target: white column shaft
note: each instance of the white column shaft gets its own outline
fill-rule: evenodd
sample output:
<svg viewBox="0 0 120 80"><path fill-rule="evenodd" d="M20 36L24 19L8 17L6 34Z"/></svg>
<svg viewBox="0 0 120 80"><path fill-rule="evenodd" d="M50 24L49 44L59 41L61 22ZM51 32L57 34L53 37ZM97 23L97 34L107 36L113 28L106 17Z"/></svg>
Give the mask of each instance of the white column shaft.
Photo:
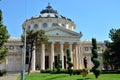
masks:
<svg viewBox="0 0 120 80"><path fill-rule="evenodd" d="M64 69L64 56L63 47L63 43L61 43L60 46L61 53L60 57L62 61L62 69Z"/></svg>
<svg viewBox="0 0 120 80"><path fill-rule="evenodd" d="M78 50L78 67L79 69L81 64L79 63L81 63L81 59L80 50L80 44L77 44Z"/></svg>
<svg viewBox="0 0 120 80"><path fill-rule="evenodd" d="M42 44L42 48L41 59L41 69L44 70L45 68L45 44Z"/></svg>
<svg viewBox="0 0 120 80"><path fill-rule="evenodd" d="M35 67L36 57L36 53L35 46L33 46L32 57L32 64L31 62L32 66L31 64L31 70L34 71L35 71Z"/></svg>
<svg viewBox="0 0 120 80"><path fill-rule="evenodd" d="M76 67L78 70L78 45L76 45Z"/></svg>
<svg viewBox="0 0 120 80"><path fill-rule="evenodd" d="M51 47L51 63L50 68L53 69L54 57L54 42L52 42Z"/></svg>

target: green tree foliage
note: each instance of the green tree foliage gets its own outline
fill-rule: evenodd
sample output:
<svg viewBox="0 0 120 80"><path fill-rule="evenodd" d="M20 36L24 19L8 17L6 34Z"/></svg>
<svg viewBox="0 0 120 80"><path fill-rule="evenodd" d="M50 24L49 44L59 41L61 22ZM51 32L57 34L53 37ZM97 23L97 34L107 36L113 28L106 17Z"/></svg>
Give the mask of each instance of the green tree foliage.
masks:
<svg viewBox="0 0 120 80"><path fill-rule="evenodd" d="M61 70L62 68L62 60L60 60L60 54L58 54L57 64L58 62L57 69L58 74Z"/></svg>
<svg viewBox="0 0 120 80"><path fill-rule="evenodd" d="M9 37L9 36L6 26L5 27L2 23L2 18L3 20L2 15L2 11L0 9L0 63L4 61L5 61L5 59L7 55L7 49L4 48L4 43L6 43Z"/></svg>
<svg viewBox="0 0 120 80"><path fill-rule="evenodd" d="M56 68L55 67L55 63L53 61L53 72L55 72Z"/></svg>
<svg viewBox="0 0 120 80"><path fill-rule="evenodd" d="M115 60L113 57L113 55L111 55L110 48L109 48L111 44L110 42L106 41L105 42L105 46L107 47L103 53L103 62L105 70L112 69L113 71L114 67L112 66L116 65L114 64ZM110 67L112 68L109 68Z"/></svg>
<svg viewBox="0 0 120 80"><path fill-rule="evenodd" d="M73 67L73 63L71 62L71 58L70 53L71 55L70 50L71 49L67 49L67 60L68 68L67 66L68 72L70 75L71 76L73 72L72 67Z"/></svg>
<svg viewBox="0 0 120 80"><path fill-rule="evenodd" d="M103 53L103 62L105 70L109 70L108 69L110 65L112 70L113 68L114 62L113 64L114 60L112 56L111 54L110 56L110 52L107 48Z"/></svg>
<svg viewBox="0 0 120 80"><path fill-rule="evenodd" d="M93 57L92 55L91 61L93 62L94 66L92 69L92 71L97 79L100 74L100 67L99 69L100 62L98 58L97 48L96 39L94 38L92 38L92 44L93 48L92 46L92 51Z"/></svg>
<svg viewBox="0 0 120 80"><path fill-rule="evenodd" d="M120 29L111 29L109 33L109 38L110 38L112 42L107 42L110 44L108 45L107 46L108 51L109 49L109 55L113 56L112 57L112 61L111 64L114 65L115 70L116 69L120 68Z"/></svg>
<svg viewBox="0 0 120 80"><path fill-rule="evenodd" d="M45 35L45 31L43 30L39 30L35 31L33 30L29 30L31 31L27 31L26 35L27 37L26 38L26 42L28 46L29 44L30 50L30 59L28 69L28 75L30 72L31 67L32 53L34 49L33 46L35 45L36 46L40 46L43 42L45 45L48 41L48 37ZM24 35L22 35L22 40L24 43Z"/></svg>

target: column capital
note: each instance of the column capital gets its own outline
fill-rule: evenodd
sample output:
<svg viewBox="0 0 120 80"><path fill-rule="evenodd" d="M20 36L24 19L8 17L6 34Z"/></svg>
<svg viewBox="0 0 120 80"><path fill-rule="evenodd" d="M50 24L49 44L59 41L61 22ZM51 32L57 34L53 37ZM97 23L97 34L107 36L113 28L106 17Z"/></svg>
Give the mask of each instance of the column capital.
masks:
<svg viewBox="0 0 120 80"><path fill-rule="evenodd" d="M72 43L74 42L69 42L70 45L74 44Z"/></svg>
<svg viewBox="0 0 120 80"><path fill-rule="evenodd" d="M54 44L55 42L56 41L51 41L51 44Z"/></svg>
<svg viewBox="0 0 120 80"><path fill-rule="evenodd" d="M62 42L61 40L60 44L64 44L66 42Z"/></svg>
<svg viewBox="0 0 120 80"><path fill-rule="evenodd" d="M80 41L79 42L78 40L77 45L80 45Z"/></svg>

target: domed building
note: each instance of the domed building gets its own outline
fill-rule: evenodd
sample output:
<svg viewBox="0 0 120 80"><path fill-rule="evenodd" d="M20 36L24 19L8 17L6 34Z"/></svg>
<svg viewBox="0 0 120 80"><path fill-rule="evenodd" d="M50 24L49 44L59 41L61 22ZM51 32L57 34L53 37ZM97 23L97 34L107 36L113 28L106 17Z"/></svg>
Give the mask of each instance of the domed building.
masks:
<svg viewBox="0 0 120 80"><path fill-rule="evenodd" d="M80 47L79 49L80 43L80 39L82 36L82 34L80 33L75 32L75 29L76 27L73 21L72 20L61 15L55 10L54 10L50 4L45 8L47 9L42 10L39 15L33 17L27 20L23 23L23 29L30 30L38 30L43 29L48 37L49 38L49 42L51 42L52 43L48 45L42 44L42 50L41 48L36 46L36 48L33 54L32 67L32 68L30 69L35 70L35 67L38 66L40 70L41 69L45 69L49 68L52 69L53 67L53 61L55 64L56 67L57 65L57 58L58 54L60 54L62 62L62 67L63 69L66 68L67 65L66 60L67 56L66 55L66 49L69 48L70 48L71 52L71 55L72 61L74 65L73 69L77 69L80 68L80 64L78 64L80 60Z"/></svg>
<svg viewBox="0 0 120 80"><path fill-rule="evenodd" d="M56 10L55 11L49 3L48 6L44 9L36 16L31 17L31 18L26 20L22 25L23 33L24 35L26 30L35 30L33 31L41 30L41 29L45 31L45 35L47 35L49 39L48 41L51 43L47 44L42 44L39 46L32 46L35 48L33 52L32 51L31 69L33 71L35 71L37 66L37 69L41 70L46 69L53 69L53 64L54 62L56 68L57 66L58 53L59 55L60 53L60 58L62 61L62 69L66 69L67 67L67 59L66 50L69 48L71 52L71 60L74 66L73 65L73 69L80 69L85 68L84 65L84 57L86 57L87 64L87 68L92 68L93 66L92 62L91 61L92 54L91 53L92 44L91 41L85 40L87 41L81 41L82 34L81 32L79 33L75 31L76 27L75 23L70 19L61 15ZM5 47L9 50L8 55L6 59L6 62L1 63L0 66L0 71L1 69L5 69L8 71L21 71L22 69L23 50L22 48L23 44L21 40L13 37L11 37L5 45ZM98 54L101 61L101 66L100 64L101 69L103 67L102 60L102 53L105 48L105 46L103 42L97 42L98 50ZM27 47L26 58L26 71L28 68L28 64L30 60L30 51L29 47Z"/></svg>

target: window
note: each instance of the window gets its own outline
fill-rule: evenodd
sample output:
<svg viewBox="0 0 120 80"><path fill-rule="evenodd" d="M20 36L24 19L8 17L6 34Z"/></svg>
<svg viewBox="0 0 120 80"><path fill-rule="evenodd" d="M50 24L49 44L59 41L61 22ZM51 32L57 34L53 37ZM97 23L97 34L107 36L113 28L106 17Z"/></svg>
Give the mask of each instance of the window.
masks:
<svg viewBox="0 0 120 80"><path fill-rule="evenodd" d="M71 26L67 27L70 29L71 29Z"/></svg>
<svg viewBox="0 0 120 80"><path fill-rule="evenodd" d="M45 28L47 27L47 23L43 23L42 25L44 29Z"/></svg>
<svg viewBox="0 0 120 80"><path fill-rule="evenodd" d="M52 25L53 27L58 25L58 23L53 23Z"/></svg>
<svg viewBox="0 0 120 80"><path fill-rule="evenodd" d="M65 25L66 24L62 24L63 28Z"/></svg>
<svg viewBox="0 0 120 80"><path fill-rule="evenodd" d="M89 48L87 47L84 48L85 51L89 51Z"/></svg>
<svg viewBox="0 0 120 80"><path fill-rule="evenodd" d="M14 49L14 46L9 46L9 49L12 50Z"/></svg>
<svg viewBox="0 0 120 80"><path fill-rule="evenodd" d="M38 27L38 25L36 23L34 26L35 31Z"/></svg>
<svg viewBox="0 0 120 80"><path fill-rule="evenodd" d="M31 25L27 26L27 30L30 30L30 26Z"/></svg>
<svg viewBox="0 0 120 80"><path fill-rule="evenodd" d="M98 47L98 51L101 51L101 47Z"/></svg>
<svg viewBox="0 0 120 80"><path fill-rule="evenodd" d="M56 33L56 35L59 35L59 33Z"/></svg>
<svg viewBox="0 0 120 80"><path fill-rule="evenodd" d="M17 50L21 50L21 46L17 46Z"/></svg>

